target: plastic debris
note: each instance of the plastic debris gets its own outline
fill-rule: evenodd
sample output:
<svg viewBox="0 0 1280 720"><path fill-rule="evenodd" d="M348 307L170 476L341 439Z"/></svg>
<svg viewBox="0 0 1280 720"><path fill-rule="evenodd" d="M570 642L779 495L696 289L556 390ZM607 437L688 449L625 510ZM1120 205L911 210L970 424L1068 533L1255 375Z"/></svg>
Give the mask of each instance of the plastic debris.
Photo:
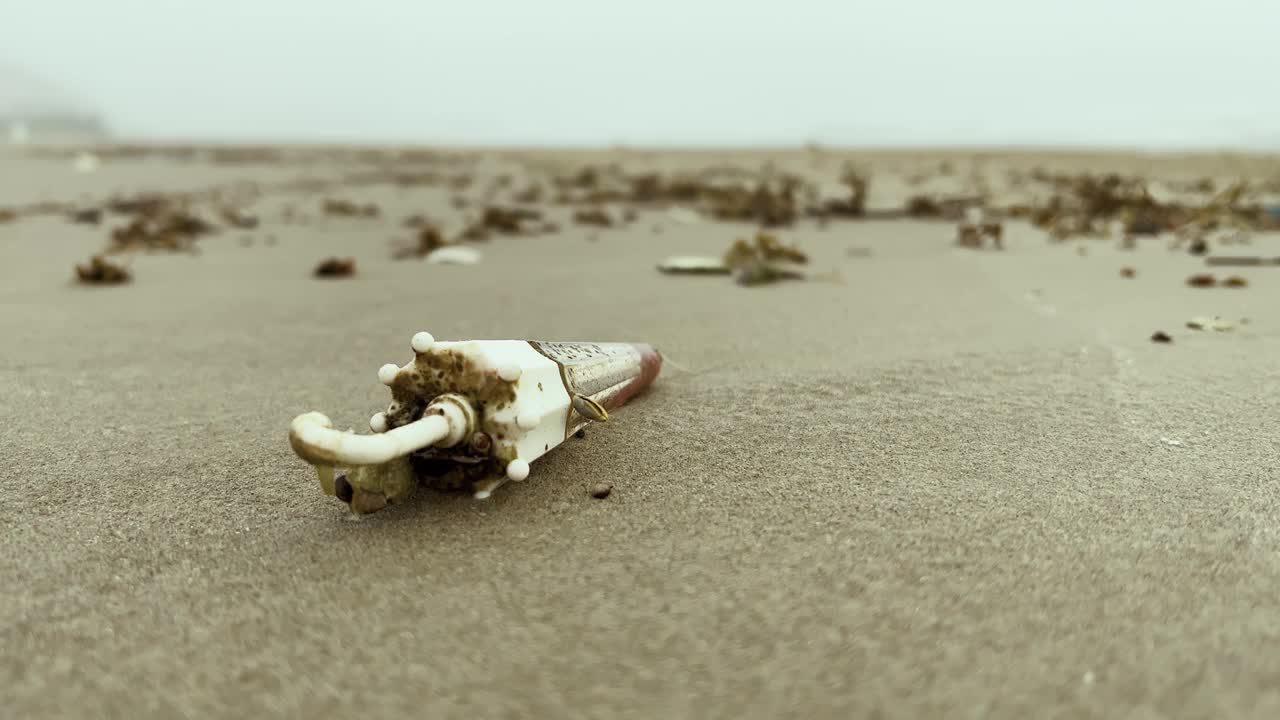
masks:
<svg viewBox="0 0 1280 720"><path fill-rule="evenodd" d="M1219 332L1223 332L1231 330L1236 326L1231 321L1225 320L1219 317L1195 317L1186 322L1186 327L1197 330L1205 330Z"/></svg>
<svg viewBox="0 0 1280 720"><path fill-rule="evenodd" d="M415 359L403 366L388 363L378 370L379 381L390 388L392 401L385 411L376 413L368 422L373 435L337 431L328 417L316 412L300 414L291 423L289 437L293 449L304 460L316 467L323 492L346 501L357 515L370 512L404 501L419 484L442 490L463 490L482 500L507 481L523 481L530 475L532 463L592 422L608 421L612 412L649 386L660 373L663 359L653 347L643 344L493 340L438 342L427 332L419 332L410 339ZM336 477L335 466L347 471Z"/></svg>
<svg viewBox="0 0 1280 720"><path fill-rule="evenodd" d="M426 261L431 264L446 265L475 265L480 263L482 258L480 251L475 248L457 245L451 245L437 248L426 256Z"/></svg>
<svg viewBox="0 0 1280 720"><path fill-rule="evenodd" d="M709 256L673 256L666 259L656 267L659 271L668 274L721 275L727 275L731 273L731 269L726 265L723 259Z"/></svg>

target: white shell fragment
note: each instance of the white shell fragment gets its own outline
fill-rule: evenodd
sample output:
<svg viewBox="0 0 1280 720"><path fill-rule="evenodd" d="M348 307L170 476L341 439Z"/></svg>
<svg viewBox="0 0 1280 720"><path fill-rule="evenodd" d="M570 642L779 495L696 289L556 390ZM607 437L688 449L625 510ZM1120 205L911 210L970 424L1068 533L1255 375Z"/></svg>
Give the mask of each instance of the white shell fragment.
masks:
<svg viewBox="0 0 1280 720"><path fill-rule="evenodd" d="M481 254L478 250L469 247L453 245L439 248L426 255L426 262L439 265L475 265L480 263L482 258Z"/></svg>
<svg viewBox="0 0 1280 720"><path fill-rule="evenodd" d="M373 415L370 420L369 425L371 430L376 433L386 432L388 428L386 413L380 412Z"/></svg>

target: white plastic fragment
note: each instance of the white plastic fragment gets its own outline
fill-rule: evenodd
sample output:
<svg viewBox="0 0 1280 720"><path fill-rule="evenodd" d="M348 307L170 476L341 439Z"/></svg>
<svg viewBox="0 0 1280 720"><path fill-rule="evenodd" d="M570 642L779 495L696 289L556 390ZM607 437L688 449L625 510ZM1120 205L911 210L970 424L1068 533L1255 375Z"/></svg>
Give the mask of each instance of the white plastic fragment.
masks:
<svg viewBox="0 0 1280 720"><path fill-rule="evenodd" d="M481 263L482 255L478 250L470 247L454 245L437 248L426 256L426 262L439 265L475 265Z"/></svg>

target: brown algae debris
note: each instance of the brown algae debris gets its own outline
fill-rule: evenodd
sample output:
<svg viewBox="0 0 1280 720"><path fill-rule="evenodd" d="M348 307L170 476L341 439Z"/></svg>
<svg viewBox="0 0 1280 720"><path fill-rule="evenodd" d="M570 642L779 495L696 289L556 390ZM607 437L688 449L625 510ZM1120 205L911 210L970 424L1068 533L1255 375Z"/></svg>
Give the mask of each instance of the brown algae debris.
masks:
<svg viewBox="0 0 1280 720"><path fill-rule="evenodd" d="M1243 288L1248 286L1248 280L1240 276L1230 276L1222 282L1222 287L1233 288Z"/></svg>
<svg viewBox="0 0 1280 720"><path fill-rule="evenodd" d="M1195 274L1187 278L1186 283L1189 287L1204 288L1215 287L1217 284L1217 279L1213 274L1204 273L1200 274Z"/></svg>
<svg viewBox="0 0 1280 720"><path fill-rule="evenodd" d="M1121 277L1126 278L1134 278L1136 275L1136 270L1131 267L1125 267L1120 270Z"/></svg>
<svg viewBox="0 0 1280 720"><path fill-rule="evenodd" d="M112 285L128 283L132 280L132 274L130 270L121 264L109 260L101 255L94 255L87 264L76 265L75 269L79 282L86 284L99 285Z"/></svg>
<svg viewBox="0 0 1280 720"><path fill-rule="evenodd" d="M341 259L336 257L331 257L320 262L313 271L313 275L318 278L339 278L350 277L354 275L356 271L356 264L354 258Z"/></svg>
<svg viewBox="0 0 1280 720"><path fill-rule="evenodd" d="M795 247L783 245L772 233L760 232L755 236L754 241L740 239L734 242L724 256L723 263L733 273L739 285L754 286L789 279L803 279L807 276L797 267L808 263L808 256Z"/></svg>
<svg viewBox="0 0 1280 720"><path fill-rule="evenodd" d="M325 198L322 203L321 209L324 214L337 217L347 217L371 219L379 217L381 213L380 209L376 204L370 203L362 205L346 200L334 198Z"/></svg>
<svg viewBox="0 0 1280 720"><path fill-rule="evenodd" d="M604 209L598 208L584 208L575 212L573 218L574 222L580 225L608 228L614 226L614 220Z"/></svg>

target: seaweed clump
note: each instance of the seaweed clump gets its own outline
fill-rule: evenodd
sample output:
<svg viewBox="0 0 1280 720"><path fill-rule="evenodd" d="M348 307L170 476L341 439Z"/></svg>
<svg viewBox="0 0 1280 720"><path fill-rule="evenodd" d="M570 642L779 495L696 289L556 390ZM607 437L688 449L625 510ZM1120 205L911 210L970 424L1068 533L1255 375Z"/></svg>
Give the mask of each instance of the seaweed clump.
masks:
<svg viewBox="0 0 1280 720"><path fill-rule="evenodd" d="M733 274L738 284L748 286L761 285L788 279L803 279L807 276L798 267L807 264L809 259L807 255L794 246L783 245L772 233L759 232L753 240L739 239L734 242L724 256L724 263Z"/></svg>
<svg viewBox="0 0 1280 720"><path fill-rule="evenodd" d="M114 262L101 255L94 255L87 264L80 264L75 267L78 280L83 284L100 285L114 285L127 283L132 280L132 274L130 270L121 264Z"/></svg>

